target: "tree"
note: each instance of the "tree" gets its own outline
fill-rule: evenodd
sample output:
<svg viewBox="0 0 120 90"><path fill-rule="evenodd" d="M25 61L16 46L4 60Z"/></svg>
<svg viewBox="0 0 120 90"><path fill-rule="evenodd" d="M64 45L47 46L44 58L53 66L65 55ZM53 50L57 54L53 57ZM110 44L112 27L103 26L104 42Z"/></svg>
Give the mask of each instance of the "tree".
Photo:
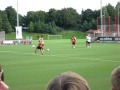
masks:
<svg viewBox="0 0 120 90"><path fill-rule="evenodd" d="M2 11L0 11L0 31L2 31Z"/></svg>
<svg viewBox="0 0 120 90"><path fill-rule="evenodd" d="M23 18L27 21L24 21L27 27L32 20L33 24L35 22L34 19L34 12L33 11L29 11L28 13L27 11L27 16Z"/></svg>
<svg viewBox="0 0 120 90"><path fill-rule="evenodd" d="M6 12L3 11L2 14L2 29L7 33L11 33L13 30L11 26L9 21L8 20Z"/></svg>
<svg viewBox="0 0 120 90"><path fill-rule="evenodd" d="M84 21L82 27L82 31L85 32L89 30L89 23L86 21Z"/></svg>
<svg viewBox="0 0 120 90"><path fill-rule="evenodd" d="M6 8L5 11L7 15L8 19L8 20L10 23L13 30L15 31L15 26L17 26L17 17L16 19L17 15L17 14L14 8L11 7L13 6L10 6Z"/></svg>
<svg viewBox="0 0 120 90"><path fill-rule="evenodd" d="M34 17L36 23L37 20L37 23L40 19L40 22L44 22L45 23L46 22L46 18L47 14L46 12L40 10L40 11L35 12Z"/></svg>
<svg viewBox="0 0 120 90"><path fill-rule="evenodd" d="M56 17L57 10L53 8L54 9L50 9L48 13L47 19L47 23L50 22L54 22L52 21L56 22L57 18L56 20L57 15Z"/></svg>
<svg viewBox="0 0 120 90"><path fill-rule="evenodd" d="M96 29L97 27L97 25L95 19L92 19L91 24L91 29Z"/></svg>
<svg viewBox="0 0 120 90"><path fill-rule="evenodd" d="M40 20L37 22L35 22L34 27L34 31L37 33L42 33L41 29L42 29L41 23Z"/></svg>
<svg viewBox="0 0 120 90"><path fill-rule="evenodd" d="M106 17L108 17L109 16L106 6L102 8L103 15Z"/></svg>
<svg viewBox="0 0 120 90"><path fill-rule="evenodd" d="M28 32L33 32L34 30L34 26L32 20L28 26Z"/></svg>
<svg viewBox="0 0 120 90"><path fill-rule="evenodd" d="M75 9L71 8L65 8L61 10L58 10L57 13L57 17L56 15L57 19L56 24L57 25L60 27L67 28L65 29L74 28L77 26L77 19L79 18L79 14L77 13Z"/></svg>
<svg viewBox="0 0 120 90"><path fill-rule="evenodd" d="M90 9L86 9L88 10L82 11L82 22L87 21L87 22L91 22L94 17L94 14L92 10Z"/></svg>
<svg viewBox="0 0 120 90"><path fill-rule="evenodd" d="M120 15L120 1L117 4L115 8L116 8L116 12L117 14L115 14L119 16ZM119 14L119 15L118 14Z"/></svg>
<svg viewBox="0 0 120 90"><path fill-rule="evenodd" d="M110 4L109 3L106 7L107 11L109 16L114 17L115 17L116 13L114 6L113 6Z"/></svg>

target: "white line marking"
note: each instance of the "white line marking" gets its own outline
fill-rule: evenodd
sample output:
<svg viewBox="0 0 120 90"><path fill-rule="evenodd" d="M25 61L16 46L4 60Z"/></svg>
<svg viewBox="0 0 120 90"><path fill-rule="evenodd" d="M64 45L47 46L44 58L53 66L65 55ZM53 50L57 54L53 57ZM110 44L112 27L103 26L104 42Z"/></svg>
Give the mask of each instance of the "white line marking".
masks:
<svg viewBox="0 0 120 90"><path fill-rule="evenodd" d="M42 56L46 56L59 57L64 57L69 58L67 57L72 58L76 58L88 60L98 61L102 61L115 62L120 62L120 61L109 60L105 60L96 58L97 59L93 58L95 59L91 58L82 58L77 56L73 57L69 56L64 56L52 55L44 55ZM0 52L4 53L9 52L14 53L25 54L32 55L35 53L26 53L20 52L8 51L0 51ZM41 54L34 54L36 55L40 55Z"/></svg>

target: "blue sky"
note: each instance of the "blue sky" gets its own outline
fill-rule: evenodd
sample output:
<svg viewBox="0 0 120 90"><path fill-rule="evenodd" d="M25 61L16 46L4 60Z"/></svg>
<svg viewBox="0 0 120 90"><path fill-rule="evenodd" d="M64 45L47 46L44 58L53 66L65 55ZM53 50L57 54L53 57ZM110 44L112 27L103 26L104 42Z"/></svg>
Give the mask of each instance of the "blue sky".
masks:
<svg viewBox="0 0 120 90"><path fill-rule="evenodd" d="M100 2L101 0L18 0L18 13L22 15L26 15L28 11L37 11L39 10L46 11L46 12L50 10L48 9L54 8L58 10L64 8L72 7L72 8L76 9L79 14L81 13L82 9L84 10L89 9L96 10L100 9ZM11 6L16 10L17 10L17 0L0 0L0 10L5 10L6 7ZM106 6L109 3L114 6L115 6L119 0L102 0L102 5L102 6Z"/></svg>

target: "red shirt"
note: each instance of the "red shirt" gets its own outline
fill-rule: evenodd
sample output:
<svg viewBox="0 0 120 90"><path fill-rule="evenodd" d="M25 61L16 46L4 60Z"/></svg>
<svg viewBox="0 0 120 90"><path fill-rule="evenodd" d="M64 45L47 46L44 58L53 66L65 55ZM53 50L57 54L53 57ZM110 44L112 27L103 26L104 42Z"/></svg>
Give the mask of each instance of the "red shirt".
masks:
<svg viewBox="0 0 120 90"><path fill-rule="evenodd" d="M76 42L76 37L72 37L71 40L72 42Z"/></svg>

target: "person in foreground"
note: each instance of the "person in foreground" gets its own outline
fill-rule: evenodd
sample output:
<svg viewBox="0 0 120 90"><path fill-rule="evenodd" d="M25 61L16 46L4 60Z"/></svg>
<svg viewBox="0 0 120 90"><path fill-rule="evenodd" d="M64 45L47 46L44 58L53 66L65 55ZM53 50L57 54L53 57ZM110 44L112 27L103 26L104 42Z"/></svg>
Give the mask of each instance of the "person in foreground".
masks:
<svg viewBox="0 0 120 90"><path fill-rule="evenodd" d="M120 90L120 66L119 66L113 70L111 76L111 78L112 90Z"/></svg>
<svg viewBox="0 0 120 90"><path fill-rule="evenodd" d="M4 82L4 75L3 70L0 64L0 90L9 90L8 84L7 86Z"/></svg>
<svg viewBox="0 0 120 90"><path fill-rule="evenodd" d="M63 73L62 73L54 78L48 83L47 90L90 90L90 89L87 82L83 77L78 74L74 72L65 72Z"/></svg>

